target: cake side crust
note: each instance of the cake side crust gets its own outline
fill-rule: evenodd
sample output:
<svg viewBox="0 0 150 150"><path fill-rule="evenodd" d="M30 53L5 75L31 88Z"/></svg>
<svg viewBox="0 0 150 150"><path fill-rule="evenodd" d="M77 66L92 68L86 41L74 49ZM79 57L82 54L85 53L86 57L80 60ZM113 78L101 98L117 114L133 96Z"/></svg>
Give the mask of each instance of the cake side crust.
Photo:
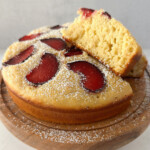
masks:
<svg viewBox="0 0 150 150"><path fill-rule="evenodd" d="M109 118L114 116L124 111L130 104L130 100L132 96L133 95L130 95L115 103L113 103L103 108L88 109L82 110L84 109L78 110L68 110L64 109L64 110L57 108L51 107L46 107L42 106L37 103L34 103L24 99L19 96L11 90L10 90L8 86L7 87L8 91L13 100L19 107L22 110L38 119L40 119L46 121L59 123L66 124L77 124L93 122Z"/></svg>

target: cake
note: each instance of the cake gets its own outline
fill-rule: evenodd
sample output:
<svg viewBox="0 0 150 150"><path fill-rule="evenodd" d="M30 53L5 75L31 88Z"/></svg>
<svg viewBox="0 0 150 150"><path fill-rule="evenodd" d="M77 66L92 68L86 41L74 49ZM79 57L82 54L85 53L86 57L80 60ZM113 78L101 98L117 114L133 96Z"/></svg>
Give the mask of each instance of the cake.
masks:
<svg viewBox="0 0 150 150"><path fill-rule="evenodd" d="M9 46L3 58L2 76L11 97L21 110L39 119L51 122L69 124L78 124L92 122L108 118L118 114L126 109L130 104L130 100L133 93L129 83L122 79L121 77L117 76L97 60L90 56L84 51L80 50L64 40L60 31L62 29L67 27L58 25L51 27L43 27L35 30L24 36Z"/></svg>
<svg viewBox="0 0 150 150"><path fill-rule="evenodd" d="M68 28L66 28L62 29L62 33L64 38L68 41L75 45L77 47L87 52L91 55L96 58L108 67L115 73L120 76L125 76L132 70L134 66L141 57L142 56L142 52L141 48L138 44L134 38L129 32L120 22L113 18L111 16L109 13L101 9L100 11L84 8L82 8L77 12L81 15L75 19L73 23L70 24Z"/></svg>

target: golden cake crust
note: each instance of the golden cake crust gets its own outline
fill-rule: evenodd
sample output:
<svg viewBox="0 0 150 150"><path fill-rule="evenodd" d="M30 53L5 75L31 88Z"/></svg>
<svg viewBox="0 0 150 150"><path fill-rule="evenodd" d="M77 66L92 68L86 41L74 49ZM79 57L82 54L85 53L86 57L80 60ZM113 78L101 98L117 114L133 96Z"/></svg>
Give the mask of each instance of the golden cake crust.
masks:
<svg viewBox="0 0 150 150"><path fill-rule="evenodd" d="M129 101L132 95L132 90L129 84L114 74L110 71L104 66L96 60L91 57L85 52L81 55L74 56L70 57L64 57L64 50L60 51L57 51L43 43L40 42L41 39L54 38L62 38L60 30L56 30L52 31L49 27L44 27L44 31L42 28L40 30L32 31L32 35L39 32L45 32L41 36L29 41L20 42L16 42L9 47L6 52L3 59L3 64L7 61L18 54L29 46L33 45L35 49L34 54L24 62L16 65L3 66L2 73L3 78L7 86L9 92L15 102L21 109L37 118L47 121L51 121L59 123L82 123L91 122L107 118L116 114L122 111L129 105ZM66 64L71 62L78 61L86 61L93 64L102 71L104 75L106 80L106 84L104 88L99 92L95 93L91 93L87 91L82 87L80 83L80 79L79 75L70 70L67 69ZM39 65L41 58L44 53L50 53L56 56L59 62L59 69L55 76L50 80L44 84L36 87L34 86L26 80L25 76L33 69Z"/></svg>
<svg viewBox="0 0 150 150"><path fill-rule="evenodd" d="M64 124L77 124L88 123L97 121L109 118L118 114L125 110L130 104L130 100L132 96L132 94L127 97L123 98L121 101L114 103L110 104L107 106L103 108L89 109L74 110L60 109L48 106L50 107L45 107L37 103L34 103L25 99L22 98L16 94L11 91L7 86L8 91L10 95L13 99L15 103L19 106L20 109L33 116L37 118L42 120L47 121Z"/></svg>

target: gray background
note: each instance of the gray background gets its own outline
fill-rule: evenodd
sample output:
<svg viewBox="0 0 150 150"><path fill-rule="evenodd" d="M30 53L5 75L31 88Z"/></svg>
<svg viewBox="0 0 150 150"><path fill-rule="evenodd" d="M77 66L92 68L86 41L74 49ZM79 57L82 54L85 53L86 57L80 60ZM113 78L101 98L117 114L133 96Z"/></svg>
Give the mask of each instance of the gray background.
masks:
<svg viewBox="0 0 150 150"><path fill-rule="evenodd" d="M122 22L130 31L135 37L139 43L143 48L150 48L150 0L0 0L0 49L4 49L8 47L12 42L16 40L23 35L28 33L29 31L33 29L41 26L48 25L62 24L69 21L72 21L76 14L77 9L81 7L87 7L97 9L103 8L107 11L114 17Z"/></svg>

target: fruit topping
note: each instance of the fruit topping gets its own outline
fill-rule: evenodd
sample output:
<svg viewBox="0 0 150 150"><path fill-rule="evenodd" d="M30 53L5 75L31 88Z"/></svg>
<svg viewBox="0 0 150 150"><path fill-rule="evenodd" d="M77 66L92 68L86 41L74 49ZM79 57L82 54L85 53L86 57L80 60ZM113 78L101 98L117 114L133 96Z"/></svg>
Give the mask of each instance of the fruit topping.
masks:
<svg viewBox="0 0 150 150"><path fill-rule="evenodd" d="M20 38L19 41L22 41L31 40L41 35L43 33L38 33L36 34L26 35Z"/></svg>
<svg viewBox="0 0 150 150"><path fill-rule="evenodd" d="M108 17L110 19L111 19L111 15L107 12L106 11L101 14L104 15Z"/></svg>
<svg viewBox="0 0 150 150"><path fill-rule="evenodd" d="M81 82L83 87L90 92L97 92L99 91L104 87L105 83L104 76L103 74L97 67L90 63L86 61L75 61L77 62L68 63L67 65L70 70L74 71L74 72L79 74L81 78Z"/></svg>
<svg viewBox="0 0 150 150"><path fill-rule="evenodd" d="M34 46L31 46L29 47L14 57L7 61L8 62L3 63L4 66L9 65L13 65L18 64L25 61L26 60L32 55L34 50Z"/></svg>
<svg viewBox="0 0 150 150"><path fill-rule="evenodd" d="M83 16L86 17L86 18L91 16L95 10L86 8L80 8L79 12L80 11L81 11Z"/></svg>
<svg viewBox="0 0 150 150"><path fill-rule="evenodd" d="M49 28L52 29L53 29L53 30L62 28L62 26L60 25L56 25Z"/></svg>
<svg viewBox="0 0 150 150"><path fill-rule="evenodd" d="M82 50L79 49L73 46L70 48L64 53L65 57L68 57L76 55L81 55L83 53Z"/></svg>
<svg viewBox="0 0 150 150"><path fill-rule="evenodd" d="M40 85L43 84L54 77L58 69L59 64L56 58L53 54L46 53L42 56L41 61L38 67L34 68L26 77L27 80L32 83L36 85Z"/></svg>
<svg viewBox="0 0 150 150"><path fill-rule="evenodd" d="M46 44L54 49L60 51L58 50L62 50L66 48L66 46L67 46L65 41L60 38L51 38L47 39L44 39L40 41Z"/></svg>

